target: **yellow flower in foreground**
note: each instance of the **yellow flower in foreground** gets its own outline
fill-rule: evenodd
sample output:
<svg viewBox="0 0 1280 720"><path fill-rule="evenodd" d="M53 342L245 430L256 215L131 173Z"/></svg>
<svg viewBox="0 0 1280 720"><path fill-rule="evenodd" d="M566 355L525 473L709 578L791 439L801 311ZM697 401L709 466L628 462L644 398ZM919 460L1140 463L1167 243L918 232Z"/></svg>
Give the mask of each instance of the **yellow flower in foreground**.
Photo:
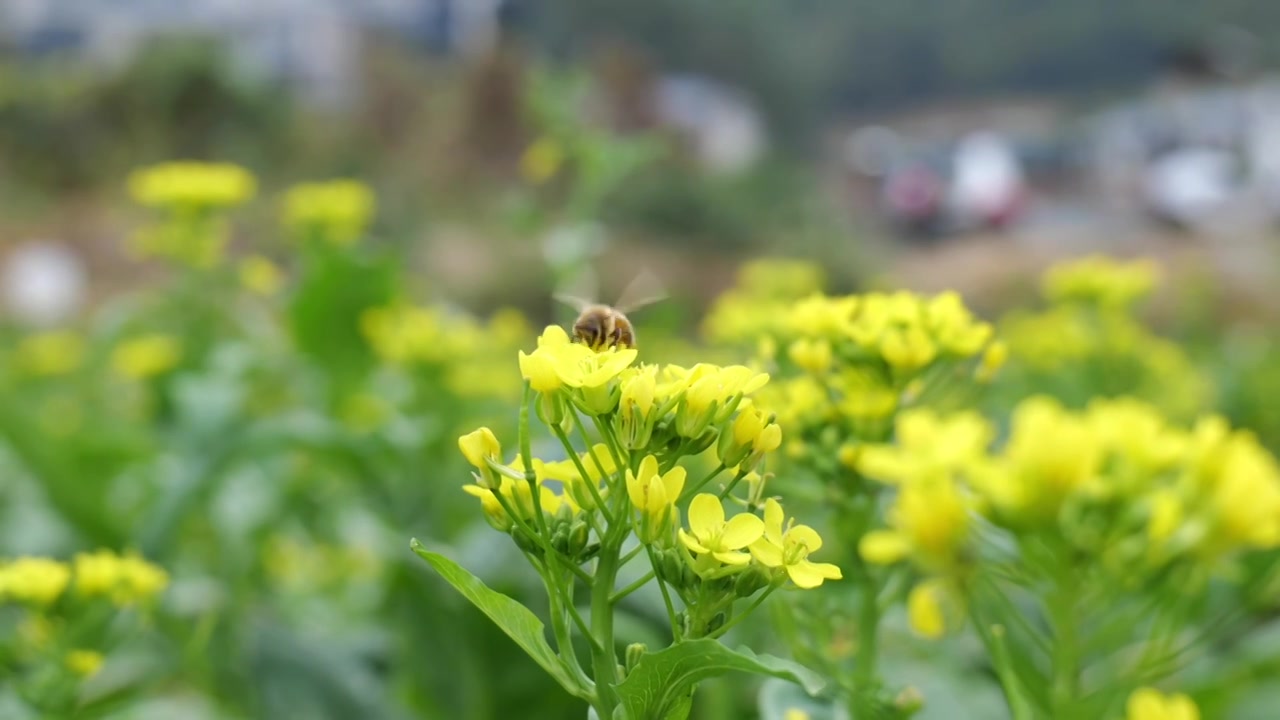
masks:
<svg viewBox="0 0 1280 720"><path fill-rule="evenodd" d="M586 348L570 349L573 345L568 335L563 328L557 325L550 325L545 328L542 334L537 340L537 348L533 353L527 354L521 351L517 354L522 377L538 392L547 393L559 390L564 384L557 370L557 358L560 353L570 353L579 352Z"/></svg>
<svg viewBox="0 0 1280 720"><path fill-rule="evenodd" d="M488 469L487 461L500 462L501 446L497 438L490 428L482 427L474 431L460 437L458 441L459 447L469 463L475 467L483 471Z"/></svg>
<svg viewBox="0 0 1280 720"><path fill-rule="evenodd" d="M638 531L641 541L646 543L668 534L674 514L674 506L684 488L687 470L679 466L673 467L665 475L659 475L659 467L656 457L649 455L642 460L637 475L627 470L626 479L628 494L633 506L642 514Z"/></svg>
<svg viewBox="0 0 1280 720"><path fill-rule="evenodd" d="M72 372L81 366L85 352L85 344L83 338L74 332L66 331L55 331L30 336L23 339L17 349L18 364L26 371L34 375L47 376L62 375Z"/></svg>
<svg viewBox="0 0 1280 720"><path fill-rule="evenodd" d="M626 479L628 494L634 507L646 515L657 517L662 515L673 506L683 490L687 474L685 469L679 466L673 467L665 475L659 475L659 466L655 456L649 454L641 462L638 473L634 474L628 470Z"/></svg>
<svg viewBox="0 0 1280 720"><path fill-rule="evenodd" d="M1184 694L1163 695L1155 689L1143 687L1131 694L1127 702L1125 720L1199 720L1200 716L1199 709L1191 698Z"/></svg>
<svg viewBox="0 0 1280 720"><path fill-rule="evenodd" d="M182 350L179 341L172 336L160 334L151 334L127 340L118 345L113 351L111 359L112 367L118 374L131 379L143 379L159 375L175 367L181 359Z"/></svg>
<svg viewBox="0 0 1280 720"><path fill-rule="evenodd" d="M65 564L51 559L34 557L23 557L8 563L0 568L0 598L8 598L43 606L51 604L59 598L69 583L71 576L70 568Z"/></svg>
<svg viewBox="0 0 1280 720"><path fill-rule="evenodd" d="M693 498L688 509L689 533L682 528L678 532L680 539L689 550L700 555L708 555L723 563L731 565L742 565L750 562L751 556L741 550L759 539L764 531L764 525L758 516L747 513L738 514L726 522L723 506L717 495L702 493Z"/></svg>
<svg viewBox="0 0 1280 720"><path fill-rule="evenodd" d="M239 277L241 285L251 292L261 296L270 296L275 294L283 284L283 276L278 266L267 258L259 255L254 255L244 259L239 265Z"/></svg>
<svg viewBox="0 0 1280 720"><path fill-rule="evenodd" d="M102 666L104 659L100 653L90 650L77 649L68 652L64 661L67 668L72 672L81 677L90 677L96 674Z"/></svg>
<svg viewBox="0 0 1280 720"><path fill-rule="evenodd" d="M758 563L771 568L784 568L792 581L799 588L808 589L820 586L826 579L842 579L842 571L834 564L809 562L808 556L822 547L822 539L814 529L805 525L794 525L784 528L785 514L780 504L771 498L766 501L764 509L764 530L762 536L750 546L750 551Z"/></svg>

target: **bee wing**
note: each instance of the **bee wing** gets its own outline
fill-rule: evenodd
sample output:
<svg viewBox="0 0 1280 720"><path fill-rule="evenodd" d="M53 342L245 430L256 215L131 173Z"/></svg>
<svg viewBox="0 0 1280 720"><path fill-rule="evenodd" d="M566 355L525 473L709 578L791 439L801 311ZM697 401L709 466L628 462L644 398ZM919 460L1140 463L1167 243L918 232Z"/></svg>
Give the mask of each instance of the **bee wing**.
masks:
<svg viewBox="0 0 1280 720"><path fill-rule="evenodd" d="M588 298L597 298L597 287L598 283L593 272L589 268L584 270L563 287L555 292L553 296L556 300L573 308L578 312L582 312L598 302Z"/></svg>
<svg viewBox="0 0 1280 720"><path fill-rule="evenodd" d="M642 269L621 294L615 306L620 312L627 313L662 300L668 296L666 289L660 279L647 269Z"/></svg>

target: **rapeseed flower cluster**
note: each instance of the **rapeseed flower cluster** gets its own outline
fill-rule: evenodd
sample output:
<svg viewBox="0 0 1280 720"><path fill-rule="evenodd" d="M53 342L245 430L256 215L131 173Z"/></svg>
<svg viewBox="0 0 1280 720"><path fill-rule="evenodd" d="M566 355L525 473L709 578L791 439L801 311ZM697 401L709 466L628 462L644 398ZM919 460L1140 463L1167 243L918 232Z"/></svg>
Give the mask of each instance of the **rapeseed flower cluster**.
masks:
<svg viewBox="0 0 1280 720"><path fill-rule="evenodd" d="M826 462L825 458L841 458L847 466L856 456L861 442L881 440L891 431L893 416L903 408L964 396L981 381L989 380L1006 360L1007 348L993 337L992 325L977 319L954 292L928 297L905 292L842 296L811 294L796 301L770 301L741 292L718 304L707 326L714 339L754 342L759 352L758 366L781 377L756 399L759 405L776 413L779 424L788 429L791 439L785 449L788 457Z"/></svg>
<svg viewBox="0 0 1280 720"><path fill-rule="evenodd" d="M1092 395L1130 395L1158 403L1167 412L1188 419L1205 407L1212 391L1209 384L1180 346L1152 332L1136 317L1135 304L1149 294L1158 276L1149 261L1121 262L1098 256L1050 267L1042 279L1043 295L1050 304L1042 310L1010 312L1000 323L1000 335L1009 345L1011 385L1033 392L1047 392L1077 403Z"/></svg>
<svg viewBox="0 0 1280 720"><path fill-rule="evenodd" d="M57 602L69 592L84 598L104 597L119 606L148 602L157 596L168 585L168 577L164 570L134 554L120 555L104 549L97 552L77 554L70 563L39 557L21 557L0 564L0 601L11 601L39 608L49 607Z"/></svg>
<svg viewBox="0 0 1280 720"><path fill-rule="evenodd" d="M513 352L533 334L525 316L517 310L503 308L482 322L468 315L441 307L398 303L366 310L360 321L361 329L372 350L383 362L397 367L438 372L445 387L458 397L493 397L511 400L518 399L521 385L519 375L509 362L503 362L503 351Z"/></svg>
<svg viewBox="0 0 1280 720"><path fill-rule="evenodd" d="M995 431L976 415L965 413L942 417L924 409L904 412L898 420L898 442L868 447L858 460L859 469L870 477L892 484L898 490L887 517L887 528L865 535L858 549L865 560L881 565L908 559L927 576L962 581L980 554L976 527L998 527L1015 538L1068 548L1073 557L1087 558L1118 587L1127 587L1175 567L1189 568L1195 576L1226 570L1244 552L1280 547L1280 466L1250 432L1231 429L1224 419L1209 415L1188 428L1171 423L1152 405L1130 398L1096 400L1083 410L1070 410L1048 396L1028 398L1015 408L1007 438L997 449L988 448ZM927 635L937 634L936 610L921 600L912 610L913 620Z"/></svg>
<svg viewBox="0 0 1280 720"><path fill-rule="evenodd" d="M637 350L610 347L599 351L574 341L557 325L544 330L533 351L518 353L518 365L528 387L531 410L561 442L568 456L563 459L506 459L501 442L489 428L481 428L460 438L458 447L474 469L474 482L463 489L480 500L485 519L497 530L509 533L525 551L558 553L575 565L607 551L620 532L634 534L648 555L659 584L684 602L679 621L667 594L676 636L714 636L724 628L734 602L767 588L769 593L786 585L806 589L842 577L838 567L811 558L824 545L817 531L788 517L777 499L763 496L763 480L757 471L782 444L782 431L772 415L756 407L751 397L768 383L770 377L745 366L700 364L688 366L636 364ZM681 459L712 453L719 465L710 475L695 477ZM584 439L593 431L597 438L580 451L569 442L575 431ZM732 473L717 491L712 482L722 473ZM745 498L732 493L740 486L749 491Z"/></svg>
<svg viewBox="0 0 1280 720"><path fill-rule="evenodd" d="M376 210L376 200L373 192L366 184L352 180L333 180L325 182L300 183L286 191L283 202L283 216L286 227L299 236L343 246L354 244L363 236Z"/></svg>
<svg viewBox="0 0 1280 720"><path fill-rule="evenodd" d="M138 232L133 239L133 249L141 255L165 258L194 268L209 269L221 262L228 233L223 212L251 199L258 189L255 177L244 168L225 163L172 162L139 169L130 176L128 186L133 199L141 205L158 209L164 213L161 222Z"/></svg>

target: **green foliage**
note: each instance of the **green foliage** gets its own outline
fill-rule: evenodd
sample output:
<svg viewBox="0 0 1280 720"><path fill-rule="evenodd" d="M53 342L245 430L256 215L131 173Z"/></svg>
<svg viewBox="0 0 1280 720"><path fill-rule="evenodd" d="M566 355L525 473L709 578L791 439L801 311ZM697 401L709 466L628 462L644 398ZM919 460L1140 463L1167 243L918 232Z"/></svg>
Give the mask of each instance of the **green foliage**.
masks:
<svg viewBox="0 0 1280 720"><path fill-rule="evenodd" d="M644 654L617 689L621 703L614 716L619 720L661 720L687 717L695 685L704 680L733 672L744 672L783 679L799 684L810 696L820 693L826 682L813 672L793 662L766 655L757 655L748 648L732 649L717 641L702 639L677 644L657 652Z"/></svg>

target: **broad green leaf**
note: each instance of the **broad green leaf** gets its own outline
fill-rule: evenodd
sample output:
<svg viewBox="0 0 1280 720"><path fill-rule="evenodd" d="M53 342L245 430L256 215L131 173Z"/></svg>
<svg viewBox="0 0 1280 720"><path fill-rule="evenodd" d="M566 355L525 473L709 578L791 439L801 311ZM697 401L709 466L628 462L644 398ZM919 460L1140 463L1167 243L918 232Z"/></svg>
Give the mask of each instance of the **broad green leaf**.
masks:
<svg viewBox="0 0 1280 720"><path fill-rule="evenodd" d="M732 672L746 672L773 677L797 683L812 695L820 691L825 683L817 674L791 661L767 655L757 655L747 648L732 649L713 639L701 639L679 643L657 652L644 655L629 675L617 688L620 704L615 717L630 720L664 720L688 715L692 692L698 682Z"/></svg>
<svg viewBox="0 0 1280 720"><path fill-rule="evenodd" d="M442 555L428 550L416 539L412 539L410 548L429 564L444 579L481 611L570 693L583 698L587 693L563 668L556 653L546 640L544 624L527 608L513 599L491 589L464 568Z"/></svg>

